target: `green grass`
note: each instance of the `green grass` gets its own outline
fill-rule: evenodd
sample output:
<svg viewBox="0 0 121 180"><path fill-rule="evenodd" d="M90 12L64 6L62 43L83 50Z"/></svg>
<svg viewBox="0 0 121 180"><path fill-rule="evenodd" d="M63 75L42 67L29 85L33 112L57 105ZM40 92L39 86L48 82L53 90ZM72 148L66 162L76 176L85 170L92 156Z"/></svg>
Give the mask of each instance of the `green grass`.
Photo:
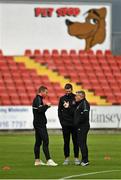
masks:
<svg viewBox="0 0 121 180"><path fill-rule="evenodd" d="M76 166L73 163L73 157L72 144L71 147L71 164L68 166L64 166L62 165L64 157L63 156L63 140L61 135L50 135L50 150L52 157L59 165L58 167L34 167L34 157L33 153L34 139L34 135L12 134L2 134L0 137L0 179L28 179L37 179L35 178L42 179L59 179L68 176L101 171L114 170L121 170L121 134L113 134L105 135L93 134L88 136L89 152L90 165L86 167ZM94 174L85 176L77 177L75 178L84 179L121 179L121 171L118 172L112 172L100 174ZM109 160L104 160L104 156L108 154L112 158ZM5 170L1 169L5 166L9 166L12 168L9 170ZM43 160L45 159L41 151L41 156Z"/></svg>

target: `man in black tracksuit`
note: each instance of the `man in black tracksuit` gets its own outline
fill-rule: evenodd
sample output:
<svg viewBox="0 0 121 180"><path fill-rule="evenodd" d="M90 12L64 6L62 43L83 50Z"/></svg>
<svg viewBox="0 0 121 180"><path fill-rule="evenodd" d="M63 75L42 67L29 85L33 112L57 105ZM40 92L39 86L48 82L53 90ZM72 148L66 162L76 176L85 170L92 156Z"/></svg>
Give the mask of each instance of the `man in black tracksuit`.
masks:
<svg viewBox="0 0 121 180"><path fill-rule="evenodd" d="M46 127L47 121L45 113L50 106L50 104L44 103L43 100L47 95L48 91L46 87L42 86L39 89L37 94L33 101L32 107L33 109L33 114L34 118L33 123L35 131L35 141L34 151L35 157L35 166L41 165L45 165L40 158L40 147L43 142L43 151L45 155L47 161L47 165L52 166L56 166L57 164L50 158L49 147L49 139L47 129Z"/></svg>
<svg viewBox="0 0 121 180"><path fill-rule="evenodd" d="M74 123L75 127L77 127L78 140L78 144L81 150L82 158L81 165L84 166L88 165L89 164L88 155L87 139L87 135L90 128L89 120L89 116L90 106L88 102L85 97L85 92L83 91L79 91L77 92L76 93L76 97L75 95L76 102L76 106L74 114Z"/></svg>
<svg viewBox="0 0 121 180"><path fill-rule="evenodd" d="M72 92L72 85L70 84L66 84L65 86L65 90L66 94L60 98L60 99L58 107L58 115L62 128L64 143L64 150L65 160L63 164L66 165L70 164L69 163L70 149L70 135L72 135L72 138L74 149L75 165L79 165L80 163L79 158L78 160L79 153L79 149L77 141L77 130L74 126L74 114L72 110L71 112L71 107L72 105L72 108L75 103L75 96ZM66 107L66 103L68 103L70 107L69 109L67 108Z"/></svg>

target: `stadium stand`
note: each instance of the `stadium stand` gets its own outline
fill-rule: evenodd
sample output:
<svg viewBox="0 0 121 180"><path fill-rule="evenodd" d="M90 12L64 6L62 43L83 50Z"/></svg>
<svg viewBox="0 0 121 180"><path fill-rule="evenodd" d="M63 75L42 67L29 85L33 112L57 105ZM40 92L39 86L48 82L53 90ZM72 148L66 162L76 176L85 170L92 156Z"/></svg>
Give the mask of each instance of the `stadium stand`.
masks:
<svg viewBox="0 0 121 180"><path fill-rule="evenodd" d="M63 93L63 88L65 83L71 83L74 87L74 91L81 89L86 90L87 97L91 104L100 105L121 104L121 83L120 79L121 75L121 56L113 56L111 50L107 50L103 53L100 49L95 53L91 50L86 52L82 50L78 52L74 49L69 51L65 50L61 50L61 52L55 49L50 52L47 48L43 51L37 49L32 52L31 50L27 49L24 54L24 56L4 56L2 50L0 50L0 105L31 105L33 99L39 86L42 84L47 86L49 90L49 95L48 97L50 102L55 105L58 103L59 98Z"/></svg>

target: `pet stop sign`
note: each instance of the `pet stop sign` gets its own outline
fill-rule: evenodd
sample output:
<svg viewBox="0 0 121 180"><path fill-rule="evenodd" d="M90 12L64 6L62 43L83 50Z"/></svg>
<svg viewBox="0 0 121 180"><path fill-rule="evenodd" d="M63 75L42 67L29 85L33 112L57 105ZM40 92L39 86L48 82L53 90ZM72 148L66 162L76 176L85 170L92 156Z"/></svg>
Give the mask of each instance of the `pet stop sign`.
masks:
<svg viewBox="0 0 121 180"><path fill-rule="evenodd" d="M58 8L56 11L56 13L58 17L69 16L75 16L79 15L80 11L80 9L78 8ZM52 16L54 12L54 8L35 8L35 16L38 17L38 16L45 17L52 17Z"/></svg>
<svg viewBox="0 0 121 180"><path fill-rule="evenodd" d="M0 25L0 47L4 52L6 54L12 54L22 55L26 48L31 50L38 49L50 49L48 50L57 49L59 50L64 49L68 49L66 50L74 49L78 50L83 49L87 50L90 49L95 50L100 49L102 50L111 49L111 5L105 3L101 4L97 3L93 4L92 3L88 4L80 3L62 3L57 4L53 3L27 4L2 4L1 2L0 6L1 10L0 17L1 18Z"/></svg>

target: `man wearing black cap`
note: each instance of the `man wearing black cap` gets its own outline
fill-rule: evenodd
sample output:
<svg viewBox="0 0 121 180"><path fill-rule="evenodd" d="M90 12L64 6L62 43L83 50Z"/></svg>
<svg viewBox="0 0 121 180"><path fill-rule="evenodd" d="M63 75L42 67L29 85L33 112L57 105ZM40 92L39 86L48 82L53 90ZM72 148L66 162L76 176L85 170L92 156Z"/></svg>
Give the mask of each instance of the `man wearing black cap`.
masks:
<svg viewBox="0 0 121 180"><path fill-rule="evenodd" d="M80 163L79 158L78 160L79 153L79 149L77 139L77 130L74 126L74 114L72 109L71 111L71 107L73 108L74 103L75 105L75 95L72 93L73 89L72 85L70 84L66 84L64 88L65 90L65 95L61 97L59 102L58 109L58 115L62 128L64 143L64 152L65 160L63 164L63 165L67 165L69 164L70 148L70 137L72 134L72 138L74 149L75 165L79 165ZM69 109L68 107L69 105Z"/></svg>
<svg viewBox="0 0 121 180"><path fill-rule="evenodd" d="M81 165L83 166L87 166L89 164L88 155L87 139L87 135L90 128L89 119L90 106L88 102L85 97L85 92L83 91L80 91L76 92L75 101L76 99L76 108L74 114L74 123L76 128L77 126L77 134L78 144L80 148L82 156L82 158Z"/></svg>

